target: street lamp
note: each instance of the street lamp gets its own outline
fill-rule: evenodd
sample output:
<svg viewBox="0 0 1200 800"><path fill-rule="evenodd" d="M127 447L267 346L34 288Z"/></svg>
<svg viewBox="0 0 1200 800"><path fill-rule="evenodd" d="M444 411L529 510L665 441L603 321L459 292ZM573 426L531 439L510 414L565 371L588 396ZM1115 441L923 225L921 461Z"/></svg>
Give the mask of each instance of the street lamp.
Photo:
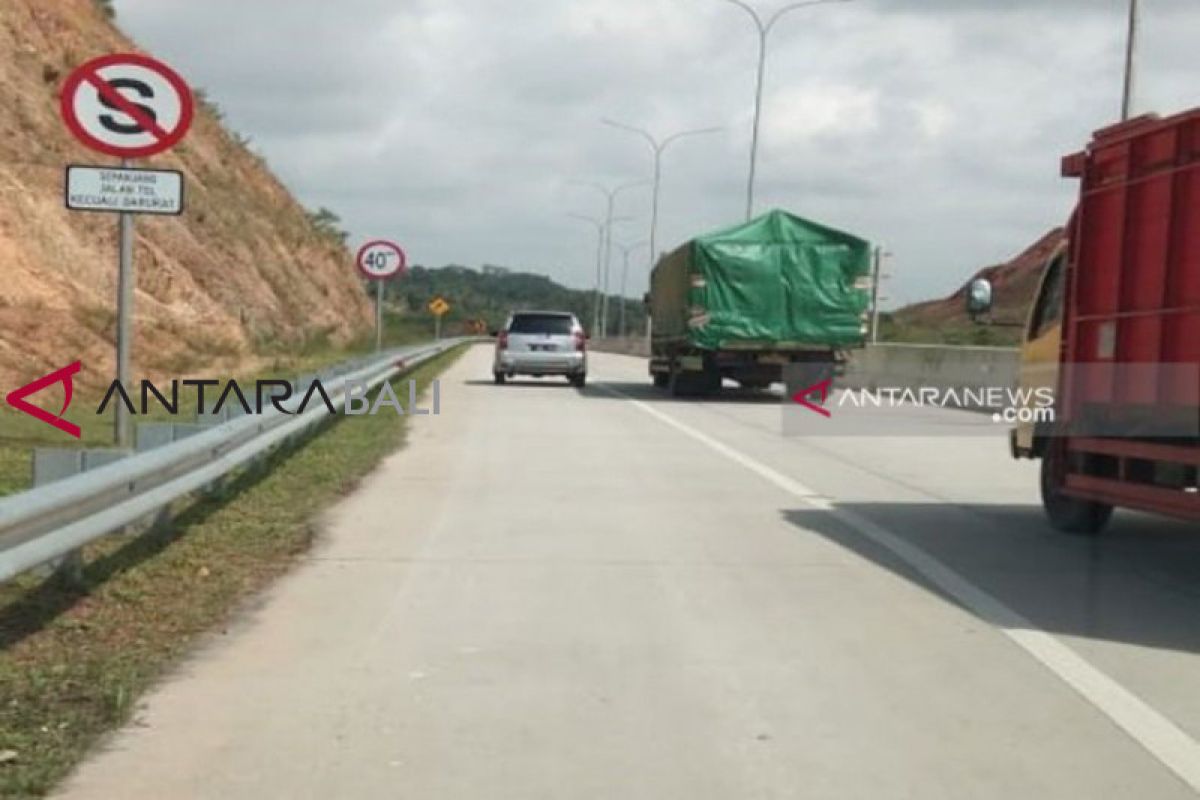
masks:
<svg viewBox="0 0 1200 800"><path fill-rule="evenodd" d="M601 282L603 267L606 241L609 237L610 226L618 222L631 221L630 217L621 216L612 218L610 222L580 214L571 213L567 215L574 219L589 223L597 228L598 241L596 261L596 278L591 331L593 335L604 335L600 332L604 324L601 318Z"/></svg>
<svg viewBox="0 0 1200 800"><path fill-rule="evenodd" d="M602 123L611 127L633 133L643 138L651 146L654 156L653 196L649 244L650 248L650 265L652 269L658 255L657 246L657 230L659 214L659 203L662 172L661 168L662 154L671 144L685 137L717 133L722 129L717 127L680 131L660 140L646 130L608 119L603 119Z"/></svg>
<svg viewBox="0 0 1200 800"><path fill-rule="evenodd" d="M621 275L619 333L622 338L627 337L626 316L627 294L627 283L630 253L647 244L649 240L642 240L631 244L616 244L623 254L623 266Z"/></svg>
<svg viewBox="0 0 1200 800"><path fill-rule="evenodd" d="M886 251L882 246L875 246L873 253L872 288L870 328L870 342L877 345L879 337L880 303L881 299L880 292L882 279L892 276L886 275L882 272L884 260L891 257L893 253Z"/></svg>
<svg viewBox="0 0 1200 800"><path fill-rule="evenodd" d="M600 309L600 284L605 235L605 224L600 220L584 215L572 213L568 215L574 219L592 224L596 227L598 240L596 260L596 278L591 331L594 336L598 328Z"/></svg>
<svg viewBox="0 0 1200 800"><path fill-rule="evenodd" d="M803 8L838 2L848 2L852 0L810 0L789 5L775 12L765 23L757 11L743 0L724 0L747 12L756 25L759 35L759 53L748 184L747 191L746 219L749 220L753 217L754 197L763 95L768 37L775 25L786 13Z"/></svg>
<svg viewBox="0 0 1200 800"><path fill-rule="evenodd" d="M626 220L629 218L614 218L616 199L622 192L645 185L649 182L644 180L630 182L611 188L598 182L578 180L570 180L570 184L593 188L605 196L607 207L605 219L605 230L604 251L601 257L603 262L602 297L600 309L600 329L606 336L608 328L608 309L612 251L612 227L614 222Z"/></svg>
<svg viewBox="0 0 1200 800"><path fill-rule="evenodd" d="M1139 29L1139 0L1130 0L1128 26L1121 118L1123 122L1131 118L1136 75L1136 57Z"/></svg>

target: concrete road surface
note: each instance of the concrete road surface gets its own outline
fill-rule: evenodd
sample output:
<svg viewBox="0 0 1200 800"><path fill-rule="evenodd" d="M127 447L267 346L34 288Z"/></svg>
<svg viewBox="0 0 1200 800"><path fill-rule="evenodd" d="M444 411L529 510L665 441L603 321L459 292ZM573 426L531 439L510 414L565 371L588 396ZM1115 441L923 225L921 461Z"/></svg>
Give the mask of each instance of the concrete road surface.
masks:
<svg viewBox="0 0 1200 800"><path fill-rule="evenodd" d="M1003 437L783 439L777 400L743 393L717 401L673 401L650 388L639 359L593 355L593 384L580 392L557 380L492 386L489 350L480 346L442 381L442 417L417 421L411 442L329 516L326 541L227 636L216 638L147 699L137 719L67 781L62 797L137 800L301 798L552 798L726 800L733 798L1194 798L1200 775L1200 537L1181 524L1121 513L1110 534L1092 541L1051 533L1036 508L1036 466L1009 461ZM966 424L960 412L942 412L947 426Z"/></svg>

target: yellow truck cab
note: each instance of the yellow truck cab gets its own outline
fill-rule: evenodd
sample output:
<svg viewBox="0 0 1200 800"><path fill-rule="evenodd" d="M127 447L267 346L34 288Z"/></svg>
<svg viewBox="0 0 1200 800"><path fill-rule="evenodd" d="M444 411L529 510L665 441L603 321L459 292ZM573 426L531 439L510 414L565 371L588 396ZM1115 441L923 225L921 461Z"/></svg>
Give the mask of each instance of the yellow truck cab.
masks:
<svg viewBox="0 0 1200 800"><path fill-rule="evenodd" d="M1021 348L1018 381L1021 397L1034 397L1038 390L1056 391L1058 383L1062 330L1063 293L1067 250L1065 242L1049 257L1043 270L1035 300L1030 309ZM1025 421L1019 423L1010 433L1013 456L1017 458L1038 458L1042 456L1047 433L1039 428L1052 423L1047 421ZM1037 415L1029 415L1023 419L1032 420Z"/></svg>

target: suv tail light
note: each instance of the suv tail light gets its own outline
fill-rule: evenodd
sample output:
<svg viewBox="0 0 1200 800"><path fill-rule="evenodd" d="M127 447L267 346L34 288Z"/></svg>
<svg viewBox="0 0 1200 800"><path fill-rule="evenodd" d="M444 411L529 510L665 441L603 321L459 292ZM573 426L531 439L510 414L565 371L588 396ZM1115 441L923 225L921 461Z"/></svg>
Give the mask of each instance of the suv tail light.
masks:
<svg viewBox="0 0 1200 800"><path fill-rule="evenodd" d="M576 351L582 352L586 352L586 335L581 331L574 332L575 346Z"/></svg>
<svg viewBox="0 0 1200 800"><path fill-rule="evenodd" d="M498 335L498 346L500 350L506 350L508 346L508 331L501 331Z"/></svg>

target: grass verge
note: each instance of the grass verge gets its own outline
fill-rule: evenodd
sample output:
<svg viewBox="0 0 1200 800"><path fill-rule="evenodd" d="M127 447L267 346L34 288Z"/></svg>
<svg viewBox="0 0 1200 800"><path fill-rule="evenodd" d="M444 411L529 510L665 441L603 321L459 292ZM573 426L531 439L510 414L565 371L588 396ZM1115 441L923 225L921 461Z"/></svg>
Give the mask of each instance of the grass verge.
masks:
<svg viewBox="0 0 1200 800"><path fill-rule="evenodd" d="M84 755L101 734L128 721L136 700L201 634L225 623L243 600L289 569L312 543L317 516L404 442L408 418L384 414L332 422L315 436L230 479L223 489L179 510L168 530L138 537L115 535L93 545L86 554L82 587L27 576L0 587L0 797L14 800L44 796ZM459 347L402 377L425 387L465 351Z"/></svg>

